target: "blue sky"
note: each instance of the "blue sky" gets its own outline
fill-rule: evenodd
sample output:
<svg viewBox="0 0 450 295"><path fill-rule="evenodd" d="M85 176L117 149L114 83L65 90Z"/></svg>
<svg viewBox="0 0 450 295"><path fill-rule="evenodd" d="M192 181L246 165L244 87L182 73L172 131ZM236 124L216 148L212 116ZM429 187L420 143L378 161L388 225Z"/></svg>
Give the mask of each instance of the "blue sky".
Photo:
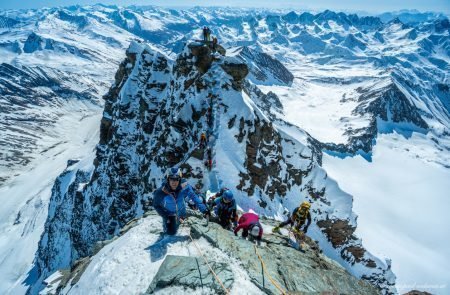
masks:
<svg viewBox="0 0 450 295"><path fill-rule="evenodd" d="M135 5L152 5L178 7L195 6L195 5L204 6L241 6L252 7L285 8L310 9L318 10L329 9L340 11L365 11L375 13L405 9L416 9L420 11L428 11L443 12L450 15L450 0L380 0L374 1L368 0L364 1L360 0L319 0L311 1L289 0L281 0L277 1L271 0L225 0L221 1L209 0L194 0L190 1L176 0L142 0L138 1L128 0L0 0L0 9L32 8L60 6L66 6L76 4L82 5L99 3L110 4L115 4L120 6Z"/></svg>

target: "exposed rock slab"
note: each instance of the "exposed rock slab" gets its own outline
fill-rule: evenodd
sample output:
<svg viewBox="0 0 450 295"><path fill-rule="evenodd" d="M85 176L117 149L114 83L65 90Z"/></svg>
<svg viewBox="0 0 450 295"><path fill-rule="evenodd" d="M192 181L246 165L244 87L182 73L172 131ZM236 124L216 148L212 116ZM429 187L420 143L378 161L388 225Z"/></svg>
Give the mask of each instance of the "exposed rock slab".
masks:
<svg viewBox="0 0 450 295"><path fill-rule="evenodd" d="M215 278L202 258L183 256L168 255L161 266L148 289L146 294L153 294L159 290L169 286L180 286L192 289L203 288L208 288L213 290L215 294L225 294L225 292L219 283ZM219 278L227 289L230 289L234 282L233 272L228 264L209 261L210 265Z"/></svg>
<svg viewBox="0 0 450 295"><path fill-rule="evenodd" d="M286 292L298 292L302 294L324 293L339 294L380 294L375 288L367 283L352 276L336 263L322 255L317 251L308 247L305 254L290 246L286 238L276 235L265 235L263 247L255 247L253 243L236 236L231 232L223 230L218 224L210 223L208 227L203 226L201 222L197 222L192 217L194 221L191 226L191 235L195 238L203 237L216 247L241 261L243 266L247 270L252 282L268 294L277 294L281 292L271 283L267 274L263 274L262 264L257 255L258 252L262 258L268 273L275 282Z"/></svg>

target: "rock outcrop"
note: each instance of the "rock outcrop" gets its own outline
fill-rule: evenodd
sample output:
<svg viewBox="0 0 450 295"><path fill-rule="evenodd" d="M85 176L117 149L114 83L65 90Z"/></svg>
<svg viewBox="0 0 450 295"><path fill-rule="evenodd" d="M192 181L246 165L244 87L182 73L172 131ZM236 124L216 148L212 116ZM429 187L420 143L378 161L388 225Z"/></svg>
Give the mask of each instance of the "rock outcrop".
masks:
<svg viewBox="0 0 450 295"><path fill-rule="evenodd" d="M160 267L149 288L146 294L156 294L158 291L167 287L179 286L189 288L194 290L207 288L216 294L226 294L219 282L214 277L205 261L200 257L192 257L168 255ZM225 288L230 289L234 281L233 275L229 265L222 263L211 262L210 266L223 284Z"/></svg>
<svg viewBox="0 0 450 295"><path fill-rule="evenodd" d="M281 62L267 54L250 48L250 47L245 46L232 53L240 59L244 61L249 66L250 70L249 80L256 84L278 85L289 86L293 83L294 76Z"/></svg>
<svg viewBox="0 0 450 295"><path fill-rule="evenodd" d="M193 240L183 238L184 231L172 239L172 246L196 248L196 253L189 252L189 256L161 254L162 263L155 262L157 270L147 270L154 274L145 278L151 280L145 294L156 294L177 290L190 293L199 291L216 294L226 294L224 287L229 292L239 290L238 284L243 280L248 281L256 287L250 294L278 294L284 292L288 294L322 294L326 293L349 294L379 294L379 291L370 284L352 276L342 267L332 260L323 255L314 241L307 237L302 252L296 249L297 245L289 237L276 234L264 234L261 246L241 237L237 237L231 232L212 222L207 223L194 215L186 220ZM83 291L78 283L86 280L85 276L89 277L98 266L100 256L105 257L117 244L129 251L137 251L133 244L137 237L135 233L128 241L127 231L141 232L135 228L160 218L154 211L150 209L141 220L136 219L128 223L114 239L97 243L97 251L91 256L77 260L70 269L61 269L46 280L46 292L53 294L69 294L73 291ZM111 264L111 271L126 271L122 275L132 280L144 277L130 275L129 270L121 268L119 264ZM220 253L220 258L213 256L202 256L201 251ZM156 242L148 248L157 247L166 247ZM248 274L246 278L238 277L244 273ZM142 266L137 266L137 270L142 270ZM108 244L108 249L102 250ZM152 259L148 256L144 259Z"/></svg>
<svg viewBox="0 0 450 295"><path fill-rule="evenodd" d="M243 267L248 273L252 280L265 294L279 294L280 290L272 283L271 279L287 293L316 294L330 293L345 294L378 294L377 290L369 284L355 278L347 273L343 268L321 254L317 249L307 246L305 253L300 252L292 247L289 240L284 236L264 234L263 247L256 246L253 242L234 236L232 232L223 230L220 225L211 222L208 227L203 226L201 222L195 219L191 223L191 235L195 238L203 237L214 246L220 249L241 262Z"/></svg>

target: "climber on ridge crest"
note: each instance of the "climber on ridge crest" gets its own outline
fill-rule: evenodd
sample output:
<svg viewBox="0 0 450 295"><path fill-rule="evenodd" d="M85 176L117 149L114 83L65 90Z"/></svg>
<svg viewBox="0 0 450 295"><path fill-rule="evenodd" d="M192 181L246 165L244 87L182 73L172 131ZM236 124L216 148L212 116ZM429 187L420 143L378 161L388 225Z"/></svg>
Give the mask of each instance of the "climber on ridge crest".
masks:
<svg viewBox="0 0 450 295"><path fill-rule="evenodd" d="M158 214L163 218L163 231L169 235L175 235L181 222L186 218L186 201L191 202L205 215L209 215L209 210L187 182L185 179L182 179L182 173L180 168L173 167L169 169L166 175L166 179L163 183L161 187L156 190L153 195L153 205Z"/></svg>

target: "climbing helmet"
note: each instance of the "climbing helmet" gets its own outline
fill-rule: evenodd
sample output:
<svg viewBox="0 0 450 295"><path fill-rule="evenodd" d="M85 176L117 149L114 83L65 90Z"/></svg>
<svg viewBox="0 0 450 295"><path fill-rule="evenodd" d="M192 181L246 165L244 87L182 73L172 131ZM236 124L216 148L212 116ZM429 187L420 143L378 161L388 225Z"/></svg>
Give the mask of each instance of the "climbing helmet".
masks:
<svg viewBox="0 0 450 295"><path fill-rule="evenodd" d="M250 233L252 236L257 237L259 236L260 228L261 227L257 224L255 225L251 228Z"/></svg>
<svg viewBox="0 0 450 295"><path fill-rule="evenodd" d="M301 208L310 209L311 205L308 201L303 201L300 206Z"/></svg>
<svg viewBox="0 0 450 295"><path fill-rule="evenodd" d="M230 190L226 190L223 194L223 196L222 196L225 203L230 203L234 198L233 194Z"/></svg>
<svg viewBox="0 0 450 295"><path fill-rule="evenodd" d="M182 177L182 174L181 169L176 167L171 167L167 172L167 177L168 181L169 179L173 180L180 181Z"/></svg>

